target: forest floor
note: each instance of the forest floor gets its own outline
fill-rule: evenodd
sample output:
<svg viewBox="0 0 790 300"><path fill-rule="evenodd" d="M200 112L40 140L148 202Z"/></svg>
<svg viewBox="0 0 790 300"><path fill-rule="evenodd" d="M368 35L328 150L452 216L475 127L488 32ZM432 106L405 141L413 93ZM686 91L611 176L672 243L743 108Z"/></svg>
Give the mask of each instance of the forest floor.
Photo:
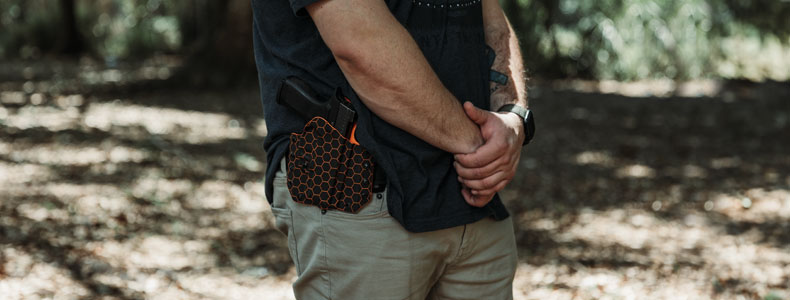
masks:
<svg viewBox="0 0 790 300"><path fill-rule="evenodd" d="M166 60L108 69L89 62L0 62L0 299L293 299L289 284L296 278L283 235L276 231L261 183L266 159L261 145L266 132L256 85L232 89L122 88L129 83L167 78L172 72ZM711 81L682 84L664 81L633 83L534 80L530 88L530 104L537 117L537 138L524 150L518 175L501 194L513 216L520 258L514 285L515 299L790 299L790 83Z"/></svg>

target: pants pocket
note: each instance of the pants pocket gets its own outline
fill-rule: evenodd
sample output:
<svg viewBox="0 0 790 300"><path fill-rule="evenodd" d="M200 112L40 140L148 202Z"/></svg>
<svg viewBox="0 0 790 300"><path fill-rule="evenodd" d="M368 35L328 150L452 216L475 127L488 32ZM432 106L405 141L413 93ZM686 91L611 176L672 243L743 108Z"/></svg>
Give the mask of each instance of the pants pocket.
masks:
<svg viewBox="0 0 790 300"><path fill-rule="evenodd" d="M275 174L273 181L273 198L271 204L272 212L275 218L275 225L278 230L284 234L288 235L288 227L290 227L291 221L291 215L290 210L287 205L287 201L290 201L291 197L287 188L286 175L282 162L279 169Z"/></svg>
<svg viewBox="0 0 790 300"><path fill-rule="evenodd" d="M300 269L295 239L295 232L293 226L293 212L287 204L292 199L288 190L284 170L281 166L281 170L276 173L273 182L273 193L272 206L271 210L275 220L275 226L277 230L287 236L289 253L296 267L297 273Z"/></svg>

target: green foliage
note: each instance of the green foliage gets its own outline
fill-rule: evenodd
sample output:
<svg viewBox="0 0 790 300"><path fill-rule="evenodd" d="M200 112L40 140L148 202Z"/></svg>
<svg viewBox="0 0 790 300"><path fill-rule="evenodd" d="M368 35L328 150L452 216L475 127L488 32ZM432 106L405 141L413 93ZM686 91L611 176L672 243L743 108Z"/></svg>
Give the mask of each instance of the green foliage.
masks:
<svg viewBox="0 0 790 300"><path fill-rule="evenodd" d="M190 10L192 1L130 0L100 0L98 1L76 1L76 17L80 33L86 41L89 51L96 55L112 60L119 58L134 57L138 58L161 52L175 53L182 50L182 33L180 13ZM36 58L41 52L56 52L62 28L63 12L57 0L0 0L0 20L3 33L0 37L0 58L11 57L19 57L25 59Z"/></svg>
<svg viewBox="0 0 790 300"><path fill-rule="evenodd" d="M94 41L93 48L101 56L111 58L142 57L158 52L177 52L182 46L181 34L177 14L183 8L178 4L182 1L139 0L111 1L105 0L98 7L89 3L80 3L77 14L85 33Z"/></svg>
<svg viewBox="0 0 790 300"><path fill-rule="evenodd" d="M9 57L35 58L43 51L51 51L56 45L58 28L60 20L60 16L56 10L42 9L49 6L51 1L43 0L31 0L25 1L18 0L14 1L0 1L0 58Z"/></svg>
<svg viewBox="0 0 790 300"><path fill-rule="evenodd" d="M783 300L783 298L774 292L772 292L770 293L764 297L763 296L763 300Z"/></svg>
<svg viewBox="0 0 790 300"><path fill-rule="evenodd" d="M625 80L664 78L681 80L712 77L789 80L790 73L790 1L762 0L614 0L585 1L578 0L501 0L520 38L526 65L532 75L559 78L572 77ZM206 44L217 38L210 29L212 21L225 16L214 1L116 0L76 0L76 15L77 25L89 52L110 62L120 59L144 58L157 53L183 54L199 42ZM59 0L0 0L0 58L19 57L25 59L35 58L44 53L58 52L63 45L63 14Z"/></svg>
<svg viewBox="0 0 790 300"><path fill-rule="evenodd" d="M790 33L790 3L778 1L688 0L610 0L592 1L570 0L505 0L503 4L520 38L526 62L532 73L542 74L554 77L586 77L602 79L630 80L652 78L688 79L713 76L788 79L790 75L785 70L790 67L790 51L787 46ZM780 48L767 54L774 55L765 61L752 62L752 58L766 54L763 48Z"/></svg>

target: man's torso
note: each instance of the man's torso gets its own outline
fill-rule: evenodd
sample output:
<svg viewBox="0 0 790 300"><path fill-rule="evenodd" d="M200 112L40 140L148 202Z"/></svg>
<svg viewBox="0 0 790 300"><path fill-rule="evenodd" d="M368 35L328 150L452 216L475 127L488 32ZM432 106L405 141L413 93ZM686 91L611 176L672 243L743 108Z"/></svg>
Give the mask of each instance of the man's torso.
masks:
<svg viewBox="0 0 790 300"><path fill-rule="evenodd" d="M508 215L498 196L486 207L476 208L466 204L460 193L461 187L452 164L453 156L382 120L365 107L355 95L309 17L295 17L294 11L305 14L300 8L314 0L287 2L283 0L253 0L256 60L258 65L262 97L269 133L265 144L270 167L267 171L267 188L271 187L270 179L287 148L288 134L300 131L305 121L275 102L276 85L286 76L297 76L306 81L323 96L330 97L336 88L340 88L351 100L358 114L357 140L372 153L378 166L386 171L388 182L388 207L391 215L408 230L417 232L435 230L471 223L487 216L503 219ZM489 108L488 85L489 68L482 22L481 1L403 1L393 0L387 2L392 13L411 34L442 83L461 101L470 101L478 107Z"/></svg>

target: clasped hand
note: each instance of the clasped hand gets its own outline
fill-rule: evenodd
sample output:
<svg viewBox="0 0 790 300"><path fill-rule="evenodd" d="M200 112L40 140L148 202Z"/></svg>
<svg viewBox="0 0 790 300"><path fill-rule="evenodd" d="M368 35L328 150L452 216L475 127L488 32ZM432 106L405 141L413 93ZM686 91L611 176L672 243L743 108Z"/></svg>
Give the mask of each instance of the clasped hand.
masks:
<svg viewBox="0 0 790 300"><path fill-rule="evenodd" d="M514 177L520 157L522 144L524 137L522 120L516 115L511 113L500 113L483 110L476 107L470 102L466 102L463 106L468 117L480 127L482 137L486 142L475 151L467 154L455 154L454 167L459 175L458 179L463 187L461 192L466 202L472 206L481 207L486 205L498 191L502 190Z"/></svg>

